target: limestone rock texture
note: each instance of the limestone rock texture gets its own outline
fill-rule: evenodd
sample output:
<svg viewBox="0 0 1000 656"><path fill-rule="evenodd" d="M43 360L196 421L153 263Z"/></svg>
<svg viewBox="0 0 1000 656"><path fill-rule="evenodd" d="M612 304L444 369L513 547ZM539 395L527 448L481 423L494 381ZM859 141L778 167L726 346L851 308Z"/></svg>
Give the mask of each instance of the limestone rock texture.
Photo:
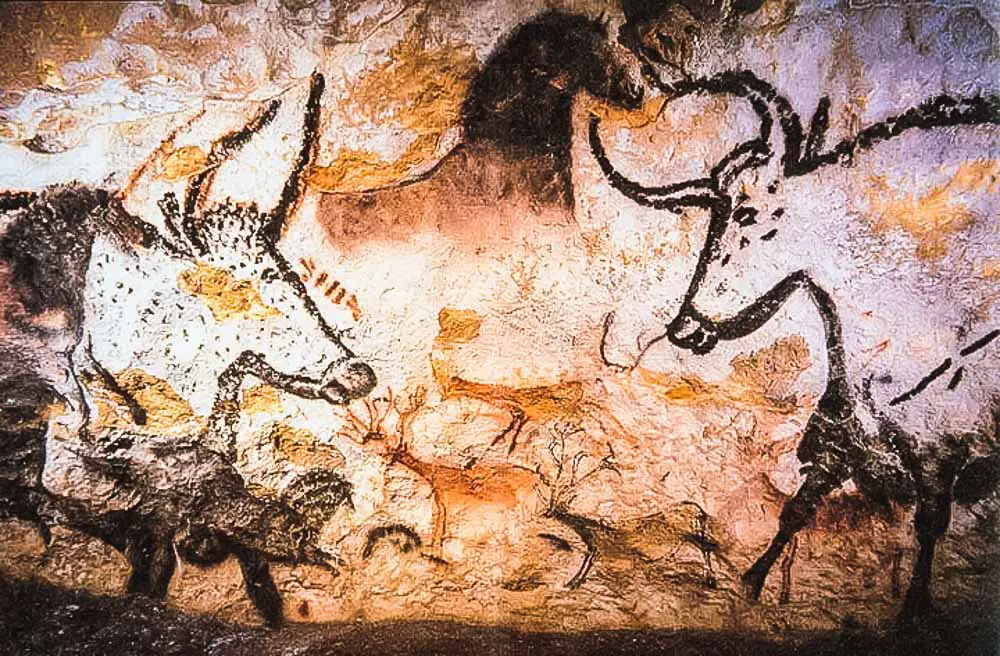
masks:
<svg viewBox="0 0 1000 656"><path fill-rule="evenodd" d="M472 137L463 109L506 36L546 11L609 21L609 49L624 18L618 2L387 0L157 1L0 4L0 177L4 191L36 193L69 182L112 191L120 209L178 245L191 240L162 210L168 191L184 206L200 184L199 218L216 205L274 208L305 144L314 72L325 78L314 145L292 209L272 242L287 270L271 264L265 232L243 234L250 209L214 226L194 218L195 234L225 246L171 250L106 235L98 222L81 279L65 282L83 298L80 324L64 302L30 306L14 256L0 262L0 348L4 421L0 438L0 574L103 594L125 594L137 568L129 555L71 516L117 518L132 512L176 566L164 596L175 608L249 625L261 621L260 602L244 592L248 551L265 560L287 622L446 620L550 631L651 628L782 632L891 625L903 604L920 547L914 524L922 466L905 466L903 494L878 493L892 477L845 476L780 553L757 601L748 599L742 577L778 532L780 514L809 474L800 445L824 405L834 373L825 325L804 292L795 294L760 328L699 354L672 344L663 332L680 310L709 228L706 208L663 209L634 202L608 181L588 137L593 118L609 160L624 177L650 187L704 178L733 148L759 135L761 117L734 95L703 93L674 98L650 85L635 103L573 68L516 71L522 95L490 99L496 112L559 111L525 94L536 88L565 92L570 133L564 149L503 151L509 144ZM999 340L961 357L941 335L958 333L962 349L1000 327L998 224L999 127L986 119L967 125L920 129L781 185L787 216L757 215L779 232L726 246L734 259L708 293L752 299L786 272L809 268L839 303L852 397L867 435L890 420L915 435L917 463L961 442L960 484L985 488L952 507L948 531L936 542L931 591L940 607L995 603L1000 563L1000 501L988 467L1000 457ZM773 87L805 124L828 101L823 150L936 97L995 99L1000 92L998 12L994 2L879 3L807 0L766 0L758 11L700 28L684 66L690 79L748 69ZM330 400L332 382L347 385L339 343L372 369L378 382L369 393ZM80 383L78 399L64 390L23 412L24 376ZM266 126L222 159L212 144L264 113L281 100ZM16 511L15 492L37 484L60 501L43 503L40 522ZM912 400L890 406L892 384L910 390L948 356L950 369ZM249 350L265 363L232 381L227 366ZM0 231L27 220L5 206ZM64 420L83 402L85 421Z"/></svg>

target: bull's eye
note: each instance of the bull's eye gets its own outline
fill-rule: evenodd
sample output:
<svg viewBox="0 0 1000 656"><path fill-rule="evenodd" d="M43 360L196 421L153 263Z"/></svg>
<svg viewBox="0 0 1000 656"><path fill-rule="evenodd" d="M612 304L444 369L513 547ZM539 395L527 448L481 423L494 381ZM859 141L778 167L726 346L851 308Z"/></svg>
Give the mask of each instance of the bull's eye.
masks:
<svg viewBox="0 0 1000 656"><path fill-rule="evenodd" d="M751 226L757 223L756 218L758 211L756 208L750 207L740 207L735 210L733 214L733 219L742 227L746 227Z"/></svg>

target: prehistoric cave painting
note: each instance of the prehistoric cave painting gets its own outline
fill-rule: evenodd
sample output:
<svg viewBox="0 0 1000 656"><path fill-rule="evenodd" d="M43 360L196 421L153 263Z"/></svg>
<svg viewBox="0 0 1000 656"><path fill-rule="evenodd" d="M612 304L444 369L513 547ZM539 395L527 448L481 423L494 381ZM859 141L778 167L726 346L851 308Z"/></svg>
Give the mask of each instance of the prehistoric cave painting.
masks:
<svg viewBox="0 0 1000 656"><path fill-rule="evenodd" d="M807 476L795 496L784 505L778 532L767 550L742 577L751 597L759 597L768 572L796 533L810 523L823 499L850 478L874 501L916 502L917 558L900 617L910 623L932 610L931 579L935 544L948 528L953 500L971 504L994 490L1000 481L996 466L1000 445L1000 392L995 345L1000 319L995 308L966 314L974 318L960 323L948 318L978 308L983 282L977 275L983 260L997 249L997 197L991 184L964 199L980 218L961 257L953 256L932 271L911 265L884 268L869 279L849 261L872 252L874 237L850 240L854 218L827 195L808 196L804 182L828 184L861 160L889 167L893 158L906 157L927 177L957 168L955 161L997 157L1000 98L989 96L962 98L941 95L869 127L830 148L823 147L831 103L822 97L807 133L790 103L768 84L746 71L679 84L673 97L700 93L731 96L748 101L761 120L759 136L739 145L712 167L709 177L663 186L646 186L623 177L609 161L600 138L598 118L591 118L590 145L612 187L642 205L679 212L688 207L709 210L707 237L680 308L663 337L697 354L709 353L720 340L737 340L762 328L798 291L804 293L821 317L826 338L827 386L804 430L797 454ZM893 331L875 352L860 349L867 320L876 312L888 318ZM822 277L832 261L855 272L853 278L831 286ZM940 348L922 350L912 347L914 329ZM923 135L919 150L906 150L908 137Z"/></svg>
<svg viewBox="0 0 1000 656"><path fill-rule="evenodd" d="M389 465L402 467L416 475L429 486L431 498L431 537L425 541L407 527L378 527L370 532L363 555L369 557L376 542L390 535L404 538L400 548L404 551L424 547L420 554L440 564L448 564L443 555L444 542L450 538L449 526L459 520L473 523L481 521L484 513L511 513L534 507L535 487L540 479L537 471L515 463L475 460L458 466L416 454L409 443L412 422L428 403L426 390L419 388L402 400L390 393L384 398L363 400L364 412L344 407L348 422L341 435L362 445L386 460Z"/></svg>
<svg viewBox="0 0 1000 656"><path fill-rule="evenodd" d="M711 0L682 0L674 2L664 2L660 0L622 0L621 5L625 18L618 34L618 41L637 54L644 62L644 75L657 86L670 88L679 82L689 79L695 44L708 24L731 24L738 17L756 12L763 4L763 0L737 0L733 2L718 2Z"/></svg>
<svg viewBox="0 0 1000 656"><path fill-rule="evenodd" d="M206 434L228 424L221 415L236 405L236 394L221 398L204 431L181 440L173 436L155 438L132 430L114 429L103 434L101 443L80 457L84 467L114 480L117 496L131 500L125 507L102 510L87 502L51 492L41 482L46 461L45 442L47 419L39 400L56 398L45 380L18 380L16 390L21 392L20 401L6 393L2 410L4 447L0 460L0 515L35 523L46 543L51 542L50 526L62 525L99 539L123 553L132 569L125 590L158 597L165 596L179 558L201 566L219 564L231 554L238 559L248 594L265 623L275 626L283 620L282 602L270 573L270 562L306 563L327 568L336 560L317 545L318 530L341 504L350 504L350 485L335 473L322 471L319 479L308 474L286 491L286 499L263 499L250 494L240 474L225 457L201 444L236 439L232 434L213 440ZM38 393L25 396L25 390L39 389ZM333 500L320 510L318 503Z"/></svg>
<svg viewBox="0 0 1000 656"><path fill-rule="evenodd" d="M632 53L611 39L605 23L580 16L551 11L522 23L495 48L472 83L461 112L463 140L429 172L410 182L361 193L323 195L318 217L336 243L349 244L356 240L405 239L419 228L435 228L445 233L474 225L478 218L495 223L497 217L511 210L539 213L546 207L561 216L572 210L573 195L570 177L571 109L572 99L583 90L610 104L628 109L638 109L644 98L644 88L639 71L639 61ZM450 220L460 220L462 226L448 226Z"/></svg>
<svg viewBox="0 0 1000 656"><path fill-rule="evenodd" d="M44 441L29 424L24 436L3 442L13 458L26 448L35 467L16 477L4 499L13 515L46 523L61 523L101 539L123 552L133 568L127 590L163 597L175 567L174 542L182 555L199 564L217 563L231 553L239 559L250 597L267 623L281 622L281 601L269 572L268 561L328 564L332 558L315 547L315 504L326 498L333 509L349 500L350 485L333 473L298 482L316 495L299 511L289 506L305 493L299 489L292 500L267 502L252 497L235 468L239 392L248 375L296 396L339 404L367 394L375 387L375 373L344 346L339 332L325 321L296 272L276 247L284 221L295 209L303 190L303 175L315 153L324 80L319 74L312 76L302 129L302 143L274 210L261 213L254 204L211 203L207 197L219 167L274 119L282 101L269 101L246 126L213 142L205 167L188 180L183 205L171 191L160 200L167 234L125 211L121 199L109 192L68 183L36 193L9 192L2 195L6 227L0 246L7 286L14 291L5 308L0 364L3 394L14 402L4 413L44 420ZM141 361L127 332L164 324L178 344L167 344L161 356L169 363L172 348L189 348L190 308L202 327L207 323L196 309L208 293L186 273L207 268L241 280L271 311L254 315L239 339L242 352L233 356L216 335L214 357L201 343L195 382L215 391L215 403L203 430L158 446L154 437L143 430L152 411L120 384L105 363ZM132 430L98 430L99 406L80 380L95 379L131 413ZM230 315L209 304L211 316L223 323ZM134 502L118 508L112 498L131 498Z"/></svg>
<svg viewBox="0 0 1000 656"><path fill-rule="evenodd" d="M523 430L530 422L536 425L592 414L595 404L588 398L583 380L562 380L550 385L518 387L485 383L463 379L456 370L458 355L452 352L455 347L471 340L470 333L478 334L478 326L482 319L473 312L444 307L439 313L439 333L433 345L430 357L431 371L443 399L475 399L507 410L511 417L510 423L495 436L489 447L506 442L508 455L514 453ZM464 329L455 329L464 323Z"/></svg>
<svg viewBox="0 0 1000 656"><path fill-rule="evenodd" d="M681 547L688 545L695 547L704 559L699 583L712 589L718 585L711 558L722 546L711 534L709 516L698 504L690 501L673 504L658 513L611 523L585 516L573 511L571 506L584 483L603 472L611 472L620 476L613 448L607 444L607 454L588 466L587 452L578 451L570 456L567 441L584 430L575 425L563 423L551 426L547 450L551 460L551 472L545 473L539 465L534 470L541 484L545 517L551 517L574 532L585 545L584 556L578 569L566 583L566 588L575 589L584 584L598 560L625 562L626 569L631 570L647 564L657 565L674 558ZM541 535L556 542L562 538L548 534ZM571 549L569 543L564 542L564 549Z"/></svg>

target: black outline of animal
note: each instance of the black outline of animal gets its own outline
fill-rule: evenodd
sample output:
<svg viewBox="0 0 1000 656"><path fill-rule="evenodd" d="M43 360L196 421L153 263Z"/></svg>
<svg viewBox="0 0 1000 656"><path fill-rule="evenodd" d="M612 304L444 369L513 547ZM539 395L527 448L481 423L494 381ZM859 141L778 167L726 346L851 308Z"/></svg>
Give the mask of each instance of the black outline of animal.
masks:
<svg viewBox="0 0 1000 656"><path fill-rule="evenodd" d="M741 173L775 164L778 179L805 175L829 165L851 165L854 155L911 130L1000 123L1000 96L954 98L942 94L871 126L825 150L823 146L830 106L829 98L821 98L807 133L792 106L772 86L748 71L726 73L680 84L668 94L669 99L699 93L734 96L748 101L761 122L759 137L741 143L712 168L709 177L663 186L644 186L622 176L609 161L599 135L599 118L590 118L590 147L612 187L640 205L677 212L685 208L702 208L711 211L707 237L680 308L665 332L649 344L667 338L675 345L701 355L712 350L719 340L737 340L764 326L796 291L805 291L823 320L829 371L826 388L804 430L797 455L805 465L806 480L781 513L778 531L767 550L742 577L751 598L758 599L767 575L789 541L811 521L821 500L851 478L863 492L877 500L917 501L915 521L919 551L899 619L909 624L933 610L930 588L935 545L950 523L953 488L961 492L961 500L968 504L995 489L1000 480L996 454L970 459L969 446L956 439L942 439L937 452L923 461L917 454L915 439L872 406L869 380L849 382L840 316L832 297L803 270L796 271L729 319L717 322L699 312L692 302L712 260L726 261L719 242L732 222L743 225L756 209L745 206L729 191ZM907 402L953 366L949 358L908 392L893 399L889 405ZM855 414L859 401L865 404L879 424L878 435L870 437ZM961 348L962 357L985 347L1000 334L996 328ZM1000 432L1000 398L993 408L993 431ZM777 184L768 178L767 194L776 194ZM855 395L852 383L862 391Z"/></svg>
<svg viewBox="0 0 1000 656"><path fill-rule="evenodd" d="M19 394L2 408L5 449L0 455L0 515L34 523L46 545L51 542L51 526L60 525L101 540L123 553L131 568L125 591L163 599L177 566L177 557L202 566L219 564L231 554L238 559L248 597L267 626L277 626L283 622L282 600L270 572L270 563L310 564L330 569L337 558L314 545L320 528L308 507L300 507L298 499L262 499L250 494L241 476L225 457L202 445L208 431L229 430L225 415L237 412L239 385L233 386L230 398L220 399L203 433L191 439L164 438L161 443L145 446L155 459L139 465L131 451L136 442L150 439L131 431L115 431L92 453L80 454L84 466L99 471L116 482L115 496L133 500L122 510L98 511L84 502L52 493L42 485L41 474L45 462L44 421L37 413L59 397L42 381L18 380ZM338 475L323 481L323 492L332 491L342 504L351 505L351 485ZM178 462L186 466L171 469Z"/></svg>
<svg viewBox="0 0 1000 656"><path fill-rule="evenodd" d="M239 419L238 394L247 375L300 397L339 404L367 395L377 383L373 371L342 344L341 335L325 321L295 271L275 246L283 224L294 210L304 190L303 175L315 155L319 134L320 104L325 84L322 74L312 74L303 123L303 142L274 211L261 213L254 204L208 204L206 199L219 166L273 120L282 101L272 100L243 127L213 142L206 169L189 179L183 209L173 193L166 193L159 203L170 238L124 210L121 198L110 192L74 184L52 186L40 192L6 192L0 195L0 211L12 212L0 243L0 256L9 262L23 311L3 317L12 330L34 335L60 331L33 324L36 315L57 310L65 316L70 348L53 354L70 384L61 386L42 372L32 370L35 363L15 346L0 343L0 392L17 396L22 383L39 392L33 401L17 400L20 415L40 410L54 399L83 414L79 435L94 452L78 454L83 465L141 493L141 509L97 514L83 502L55 494L41 484L41 469L45 461L44 446L19 439L10 443L17 453L0 453L1 457L41 458L37 477L2 483L7 514L38 523L47 537L46 523L60 523L103 540L124 553L133 569L127 590L163 597L174 569L173 537L180 535L179 548L196 563L215 564L232 552L240 561L248 593L265 622L271 625L282 622L281 601L269 572L269 561L326 563L330 558L307 543L314 537L304 516L284 502L263 502L250 495L234 467L236 430ZM225 239L227 229L253 227L253 239L279 266L272 274L288 283L324 332L346 354L319 379L279 372L253 351L241 352L218 377L218 392L205 430L191 443L164 449L164 458L183 454L201 467L210 463L219 480L199 481L189 498L150 490L149 475L115 454L116 447L129 448L137 438L119 435L98 445L88 429L89 409L78 375L92 373L129 408L138 431L146 423L146 411L93 356L91 344L83 345L83 286L95 235L110 235L125 246L161 249L192 261L209 252L214 240ZM227 502L255 507L263 528L256 531L232 523L239 515L216 514L222 526L229 522L231 531L212 526L199 516L213 505ZM87 357L85 367L73 362L73 352L81 348ZM223 455L202 445L203 440L222 442ZM271 529L272 521L296 530ZM225 489L231 498L211 501ZM235 236L249 239L244 228Z"/></svg>
<svg viewBox="0 0 1000 656"><path fill-rule="evenodd" d="M27 317L4 317L10 324L21 330L39 332L27 322L32 316L56 309L67 316L67 333L75 334L75 342L59 357L66 382L53 380L53 385L87 421L88 406L77 375L82 364L73 360L83 334L84 278L90 265L90 251L96 235L109 235L126 247L158 248L178 257L195 261L211 252L216 243L258 249L273 260L277 268L263 273L288 284L328 340L344 353L320 378L298 375L283 375L279 387L304 398L322 398L336 405L366 395L376 386L375 373L343 344L341 333L326 322L298 275L276 246L283 225L298 204L305 187L304 174L315 155L318 142L321 100L325 84L322 74L312 75L303 123L303 142L275 209L262 213L254 203L209 203L207 197L220 166L274 119L282 100L271 100L243 127L213 141L206 169L188 179L183 208L173 192L167 192L159 202L168 235L161 234L153 225L129 214L116 193L75 184L56 185L39 192L5 192L0 195L0 210L14 212L0 241L0 257L10 263L20 302L27 311ZM3 366L18 356L4 353Z"/></svg>

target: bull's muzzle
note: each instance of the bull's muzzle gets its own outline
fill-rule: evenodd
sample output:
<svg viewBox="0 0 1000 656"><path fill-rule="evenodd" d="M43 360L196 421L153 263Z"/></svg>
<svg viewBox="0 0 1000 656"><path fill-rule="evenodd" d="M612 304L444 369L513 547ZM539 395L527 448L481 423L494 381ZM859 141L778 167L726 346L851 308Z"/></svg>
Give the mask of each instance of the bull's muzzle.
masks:
<svg viewBox="0 0 1000 656"><path fill-rule="evenodd" d="M334 404L343 404L352 400L365 397L374 389L377 383L376 375L369 365L359 360L353 358L335 363L329 368L323 378L323 383L319 393L321 397Z"/></svg>
<svg viewBox="0 0 1000 656"><path fill-rule="evenodd" d="M688 309L683 309L667 327L667 336L671 343L699 355L708 353L717 345L719 338L712 326L696 317Z"/></svg>

